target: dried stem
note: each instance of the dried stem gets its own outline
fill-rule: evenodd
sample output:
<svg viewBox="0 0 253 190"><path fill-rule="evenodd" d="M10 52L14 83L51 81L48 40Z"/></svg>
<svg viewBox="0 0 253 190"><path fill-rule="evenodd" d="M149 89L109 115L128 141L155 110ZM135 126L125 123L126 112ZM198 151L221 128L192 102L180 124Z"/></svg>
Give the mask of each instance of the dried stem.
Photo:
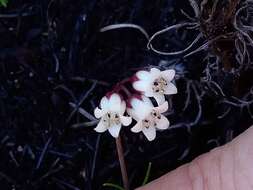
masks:
<svg viewBox="0 0 253 190"><path fill-rule="evenodd" d="M218 40L218 39L210 46L214 53L216 55L220 58L224 71L230 72L236 66L236 62L234 54L235 54L235 28L233 25L238 7L241 0L230 0L229 3L225 4L217 0L214 1L208 0L202 2L202 9L200 19L201 17L201 30L204 35L209 41L217 36L223 35L229 33L234 34L230 36L226 36Z"/></svg>
<svg viewBox="0 0 253 190"><path fill-rule="evenodd" d="M145 29L138 25L133 24L129 23L124 23L120 24L115 24L106 26L100 29L100 32L106 32L112 30L126 28L130 28L139 30L146 38L148 40L149 40L149 36Z"/></svg>
<svg viewBox="0 0 253 190"><path fill-rule="evenodd" d="M124 156L122 144L120 135L117 139L116 137L116 144L118 156L121 170L122 178L124 186L124 188L125 190L129 190L129 184L127 172L126 167Z"/></svg>

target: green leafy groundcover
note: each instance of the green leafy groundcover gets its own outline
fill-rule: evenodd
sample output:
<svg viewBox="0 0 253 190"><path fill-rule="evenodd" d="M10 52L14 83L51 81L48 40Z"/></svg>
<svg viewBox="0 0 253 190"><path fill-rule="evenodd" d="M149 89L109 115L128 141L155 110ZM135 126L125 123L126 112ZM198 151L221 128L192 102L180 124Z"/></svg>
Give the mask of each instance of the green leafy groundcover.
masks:
<svg viewBox="0 0 253 190"><path fill-rule="evenodd" d="M0 6L8 7L7 6L8 0L0 0Z"/></svg>

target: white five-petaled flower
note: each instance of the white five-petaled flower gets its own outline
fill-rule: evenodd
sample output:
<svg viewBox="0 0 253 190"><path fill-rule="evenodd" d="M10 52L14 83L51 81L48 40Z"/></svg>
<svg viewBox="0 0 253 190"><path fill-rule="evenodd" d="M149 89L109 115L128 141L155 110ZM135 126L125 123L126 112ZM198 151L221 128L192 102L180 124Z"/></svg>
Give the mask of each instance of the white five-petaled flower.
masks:
<svg viewBox="0 0 253 190"><path fill-rule="evenodd" d="M106 96L102 98L100 104L100 108L97 107L94 111L94 114L97 119L101 118L97 126L94 130L101 133L106 131L108 128L108 130L113 137L117 138L119 135L120 130L122 125L126 126L130 125L132 121L131 117L124 116L124 114L126 110L126 105L125 101L121 100L121 97L117 94L115 93L106 98Z"/></svg>
<svg viewBox="0 0 253 190"><path fill-rule="evenodd" d="M170 70L160 71L159 69L153 68L148 72L149 71L138 71L136 74L138 80L133 83L133 85L134 89L139 90L137 91L143 92L144 95L148 97L154 97L158 104L159 105L166 101L164 95L176 94L177 90L176 86L172 83L171 82L173 79L175 75L175 70Z"/></svg>
<svg viewBox="0 0 253 190"><path fill-rule="evenodd" d="M167 101L165 102L161 105L157 107L154 107L150 99L144 96L140 97L142 98L132 98L130 101L130 105L131 107L127 109L128 114L134 118L137 122L137 124L132 128L131 129L132 132L137 133L142 131L149 141L151 141L155 139L156 135L156 129L160 129L163 130L168 128L170 124L168 120L162 113L166 112L168 109L168 103Z"/></svg>

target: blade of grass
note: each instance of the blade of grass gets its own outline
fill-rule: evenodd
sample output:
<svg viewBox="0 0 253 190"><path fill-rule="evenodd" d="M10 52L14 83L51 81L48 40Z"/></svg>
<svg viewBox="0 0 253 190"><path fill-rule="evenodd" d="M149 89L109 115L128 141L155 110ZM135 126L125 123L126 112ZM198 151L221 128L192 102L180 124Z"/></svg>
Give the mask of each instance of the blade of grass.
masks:
<svg viewBox="0 0 253 190"><path fill-rule="evenodd" d="M152 164L153 163L149 162L145 176L145 177L142 184L143 185L147 184L148 181L150 176L151 168Z"/></svg>
<svg viewBox="0 0 253 190"><path fill-rule="evenodd" d="M116 184L110 183L104 183L103 186L106 187L112 187L118 190L124 190L124 188Z"/></svg>

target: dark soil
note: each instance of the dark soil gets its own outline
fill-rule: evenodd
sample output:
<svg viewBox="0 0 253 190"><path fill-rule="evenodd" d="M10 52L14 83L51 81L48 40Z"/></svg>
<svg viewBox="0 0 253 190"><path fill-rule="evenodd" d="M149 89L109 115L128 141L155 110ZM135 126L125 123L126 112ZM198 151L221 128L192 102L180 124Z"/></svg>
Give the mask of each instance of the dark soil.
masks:
<svg viewBox="0 0 253 190"><path fill-rule="evenodd" d="M110 24L131 23L144 28L150 36L156 32L171 25L184 22L189 20L181 11L181 9L194 18L194 12L187 0L159 0L155 1L133 0L74 0L10 0L7 8L0 7L0 172L1 190L15 189L20 190L70 190L111 189L102 185L107 182L122 185L120 171L114 139L108 133L98 134L93 130L96 123L92 117L94 108L98 105L101 98L118 82L133 75L137 70L154 66L164 69L172 68L176 70L176 83L179 93L169 98L171 106L167 116L172 124L171 129L158 133L156 140L150 143L142 134L131 134L128 127L123 128L122 137L130 182L132 189L141 185L148 163L152 163L150 178L152 180L208 151L229 141L249 127L253 122L253 93L252 62L247 63L251 66L239 67L235 59L236 51L234 45L237 38L232 21L236 11L241 7L243 2L236 3L229 19L225 19L227 32L233 32L231 39L216 41L204 50L187 57L183 54L175 56L158 55L147 48L147 40L141 32L132 28L117 29L101 33L100 29ZM206 41L224 32L217 23L212 20L211 25L217 27L206 30L200 17L195 19L202 22L201 28L192 30L185 28L163 34L153 42L154 47L168 51L177 51L186 48L199 33L203 33L204 38L194 46L195 50ZM217 19L225 15L219 14ZM233 61L227 66L228 60ZM204 9L210 9L210 4ZM250 46L247 51L251 52ZM221 47L222 51L217 52Z"/></svg>

